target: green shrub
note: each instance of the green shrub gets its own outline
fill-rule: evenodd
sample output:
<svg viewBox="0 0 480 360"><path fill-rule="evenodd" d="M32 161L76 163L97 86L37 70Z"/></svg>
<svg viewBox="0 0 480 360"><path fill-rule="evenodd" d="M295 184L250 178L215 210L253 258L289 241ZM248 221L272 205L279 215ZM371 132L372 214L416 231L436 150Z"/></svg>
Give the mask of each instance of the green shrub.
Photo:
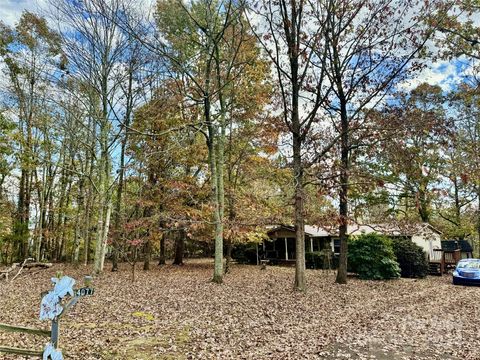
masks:
<svg viewBox="0 0 480 360"><path fill-rule="evenodd" d="M249 264L257 264L257 245L254 243L247 243L245 244L238 244L233 247L232 252L232 258L236 260L238 263Z"/></svg>
<svg viewBox="0 0 480 360"><path fill-rule="evenodd" d="M312 269L321 269L323 265L323 259L321 259L321 255L319 251L315 252L306 252L305 255L306 267Z"/></svg>
<svg viewBox="0 0 480 360"><path fill-rule="evenodd" d="M429 265L426 254L422 248L408 239L393 239L393 249L400 267L401 269L401 276L411 278L422 278L427 277Z"/></svg>
<svg viewBox="0 0 480 360"><path fill-rule="evenodd" d="M312 269L325 269L334 268L334 263L333 254L330 249L324 249L324 250L313 252L307 252L305 255L306 263L306 267ZM328 258L330 258L330 263L328 263Z"/></svg>
<svg viewBox="0 0 480 360"><path fill-rule="evenodd" d="M377 280L398 278L400 275L400 268L396 260L391 241L389 238L376 234L362 235L349 239L348 259L349 269L359 275L361 279L372 279Z"/></svg>

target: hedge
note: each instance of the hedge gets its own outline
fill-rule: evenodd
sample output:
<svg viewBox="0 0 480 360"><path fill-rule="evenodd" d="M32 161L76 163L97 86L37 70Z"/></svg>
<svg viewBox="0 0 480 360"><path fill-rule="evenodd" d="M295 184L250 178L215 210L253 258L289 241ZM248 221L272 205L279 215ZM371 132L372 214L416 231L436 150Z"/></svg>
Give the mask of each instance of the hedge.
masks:
<svg viewBox="0 0 480 360"><path fill-rule="evenodd" d="M370 279L377 280L398 278L400 275L400 268L395 256L391 240L387 237L373 233L350 238L348 248L348 262L350 271L357 273L363 279Z"/></svg>

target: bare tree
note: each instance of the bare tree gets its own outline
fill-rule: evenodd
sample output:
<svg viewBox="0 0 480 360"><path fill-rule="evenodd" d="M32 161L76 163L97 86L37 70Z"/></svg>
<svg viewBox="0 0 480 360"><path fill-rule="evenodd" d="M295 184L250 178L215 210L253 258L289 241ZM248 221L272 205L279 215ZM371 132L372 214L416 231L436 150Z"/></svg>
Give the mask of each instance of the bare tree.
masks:
<svg viewBox="0 0 480 360"><path fill-rule="evenodd" d="M294 221L296 237L296 258L295 289L302 291L306 289L305 270L304 200L305 168L307 162L305 158L306 144L312 133L314 125L318 122L318 112L328 92L328 84L324 83L325 78L322 65L324 61L323 46L318 40L323 32L327 18L315 19L316 4L301 0L288 1L284 0L276 1L265 0L260 2L254 2L247 12L253 30L272 62L279 90L279 101L283 119L291 140L292 163L294 178ZM326 144L325 149L331 148L332 144ZM319 72L313 71L319 68Z"/></svg>
<svg viewBox="0 0 480 360"><path fill-rule="evenodd" d="M129 75L129 71L124 71L121 65L125 59L125 53L135 57L135 49L129 48L129 40L113 20L124 7L122 0L117 0L106 2L98 0L91 0L80 2L68 2L51 0L50 4L62 37L64 49L71 68L69 76L80 80L88 90L87 107L95 132L91 138L95 161L95 178L89 179L95 182L94 187L98 197L98 212L94 270L97 274L103 271L107 240L112 209L113 186L115 180L112 176L112 157L118 138L117 129L119 125L117 116L118 108L122 106L121 101L121 86ZM131 89L124 89L127 93L126 118L120 121L128 121L131 115Z"/></svg>

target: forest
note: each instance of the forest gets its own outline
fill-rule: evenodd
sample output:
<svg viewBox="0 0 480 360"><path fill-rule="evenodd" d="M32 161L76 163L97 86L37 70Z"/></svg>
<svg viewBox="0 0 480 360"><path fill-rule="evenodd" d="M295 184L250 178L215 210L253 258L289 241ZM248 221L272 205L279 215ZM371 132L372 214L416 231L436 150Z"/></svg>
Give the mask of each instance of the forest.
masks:
<svg viewBox="0 0 480 360"><path fill-rule="evenodd" d="M36 13L25 10L13 24L0 23L1 98L0 111L0 261L6 264L32 257L39 261L93 264L95 274L104 271L106 257L116 271L119 262L142 262L145 270L170 258L181 265L184 254L214 256L213 281L221 283L236 245L263 242L267 225L292 224L297 235L295 289L305 290L304 223L338 228L341 247L337 282L346 283L347 223L425 222L438 228L446 239L468 239L478 251L480 228L480 109L478 60L480 55L479 2L475 1L320 0L316 2L205 0L186 2L162 0L146 4L124 0L95 0L73 1L49 0Z"/></svg>
<svg viewBox="0 0 480 360"><path fill-rule="evenodd" d="M446 240L469 243L474 257L480 253L480 0L42 0L35 3L6 1L0 8L0 265L8 270L0 271L0 330L9 328L3 322L37 325L32 314L51 277L71 274L79 283L84 275L92 275L95 293L90 289L66 319L65 358L92 359L331 359L335 358L422 359L479 359L478 347L457 345L480 342L475 326L480 309L472 301L477 295L472 287L452 291L450 276L426 277L426 254L375 234L356 240L348 228L353 224L386 224L400 228L427 226ZM269 241L269 229L278 225L290 228L295 237L291 267L241 265L241 254L256 252L256 265L260 264L259 250ZM335 270L307 270L312 260L305 226L329 229L338 246ZM406 272L398 252L421 254L412 261L421 268L416 279L397 279ZM361 245L369 248L373 265L366 268ZM375 274L374 266L387 266L392 275ZM0 343L26 342L0 334Z"/></svg>

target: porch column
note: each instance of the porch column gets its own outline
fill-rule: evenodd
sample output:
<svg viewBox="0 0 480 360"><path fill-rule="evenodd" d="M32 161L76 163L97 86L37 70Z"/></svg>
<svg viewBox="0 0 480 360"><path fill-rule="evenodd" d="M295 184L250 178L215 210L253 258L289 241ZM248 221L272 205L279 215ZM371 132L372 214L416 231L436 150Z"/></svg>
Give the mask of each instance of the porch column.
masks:
<svg viewBox="0 0 480 360"><path fill-rule="evenodd" d="M313 248L314 250L313 245L313 239L311 236L310 241L310 252L314 253L313 252Z"/></svg>
<svg viewBox="0 0 480 360"><path fill-rule="evenodd" d="M285 259L288 260L288 240L285 236L284 240L285 242Z"/></svg>

